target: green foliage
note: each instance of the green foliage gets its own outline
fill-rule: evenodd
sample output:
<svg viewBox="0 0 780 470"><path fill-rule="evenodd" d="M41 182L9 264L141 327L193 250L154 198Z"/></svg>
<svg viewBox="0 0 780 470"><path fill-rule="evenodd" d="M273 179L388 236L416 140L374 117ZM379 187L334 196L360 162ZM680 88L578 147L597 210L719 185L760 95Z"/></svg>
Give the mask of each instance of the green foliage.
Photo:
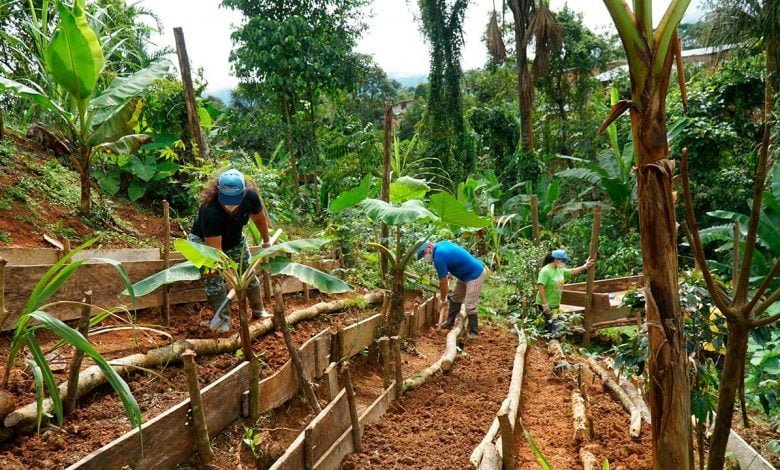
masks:
<svg viewBox="0 0 780 470"><path fill-rule="evenodd" d="M546 457L539 448L531 435L524 427L521 422L520 424L524 436L528 443L535 457L537 462L540 466L542 470L552 470L552 466L549 462Z"/></svg>
<svg viewBox="0 0 780 470"><path fill-rule="evenodd" d="M753 404L757 406L769 417L780 414L780 332L775 328L761 328L752 332L749 341L747 354L746 375L745 382L746 396Z"/></svg>

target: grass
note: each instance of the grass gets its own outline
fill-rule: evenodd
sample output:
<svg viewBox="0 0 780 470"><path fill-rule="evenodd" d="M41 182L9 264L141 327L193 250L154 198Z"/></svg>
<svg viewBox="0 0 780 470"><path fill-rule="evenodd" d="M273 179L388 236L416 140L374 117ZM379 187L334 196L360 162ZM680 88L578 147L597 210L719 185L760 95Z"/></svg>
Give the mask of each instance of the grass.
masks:
<svg viewBox="0 0 780 470"><path fill-rule="evenodd" d="M12 240L10 236L7 232L1 231L0 232L0 243L10 243Z"/></svg>

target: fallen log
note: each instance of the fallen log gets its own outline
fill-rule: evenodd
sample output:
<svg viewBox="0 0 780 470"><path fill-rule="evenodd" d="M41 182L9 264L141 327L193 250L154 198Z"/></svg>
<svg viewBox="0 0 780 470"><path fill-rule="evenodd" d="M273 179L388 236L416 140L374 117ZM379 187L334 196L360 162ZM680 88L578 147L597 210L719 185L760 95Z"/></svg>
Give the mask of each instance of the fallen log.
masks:
<svg viewBox="0 0 780 470"><path fill-rule="evenodd" d="M508 415L509 420L513 428L515 427L522 391L522 384L524 375L525 361L525 357L527 349L527 340L524 331L517 331L518 337L518 345L515 355L507 400L509 400ZM492 443L500 431L500 424L497 416L493 421L490 428L481 442L474 450L471 455L469 460L474 467L478 467L480 462L484 460L483 456L488 445ZM496 443L496 448L501 449L502 445L500 436Z"/></svg>
<svg viewBox="0 0 780 470"><path fill-rule="evenodd" d="M620 386L624 389L639 411L643 419L647 424L651 424L651 414L648 406L642 395L631 380L622 374L619 380Z"/></svg>
<svg viewBox="0 0 780 470"><path fill-rule="evenodd" d="M114 369L121 375L126 376L131 372L139 368L152 368L181 361L181 356L188 348L201 356L234 352L241 347L240 335L236 334L228 338L206 339L187 339L177 341L170 345L110 361ZM378 304L382 302L384 295L382 290L353 298L320 303L307 308L295 311L286 317L288 324L294 324L304 320L311 319L323 314L337 312L359 303ZM34 430L37 413L37 403L31 403L17 409L6 416L4 424L7 429L0 431L0 443L16 434ZM79 383L77 398L82 397L107 381L99 367L95 365L87 368L79 374ZM273 322L268 319L250 325L250 337L254 339L273 330ZM44 416L53 412L52 400L48 398L43 401L43 410ZM60 395L64 396L67 390L67 381L58 387Z"/></svg>
<svg viewBox="0 0 780 470"><path fill-rule="evenodd" d="M599 470L601 467L598 462L597 457L588 450L583 447L579 451L579 455L581 462L583 466L583 470Z"/></svg>
<svg viewBox="0 0 780 470"><path fill-rule="evenodd" d="M479 465L478 470L497 470L502 468L503 464L502 460L498 453L497 448L491 441L485 447L484 451L484 455Z"/></svg>
<svg viewBox="0 0 780 470"><path fill-rule="evenodd" d="M457 339L464 331L464 324L466 316L465 309L462 309L455 321L453 327L447 335L445 350L441 357L433 364L411 378L404 380L402 390L404 392L414 389L420 386L437 373L449 371L457 356Z"/></svg>
<svg viewBox="0 0 780 470"><path fill-rule="evenodd" d="M592 440L592 424L587 415L586 408L585 399L578 389L572 389L572 409L574 433L574 438L576 442L586 442Z"/></svg>
<svg viewBox="0 0 780 470"><path fill-rule="evenodd" d="M600 377L603 383L613 394L620 402L624 408L630 415L630 420L629 433L632 438L639 438L641 432L642 418L640 411L625 391L618 384L613 377L613 375L602 367L594 359L588 358L587 363L591 370Z"/></svg>

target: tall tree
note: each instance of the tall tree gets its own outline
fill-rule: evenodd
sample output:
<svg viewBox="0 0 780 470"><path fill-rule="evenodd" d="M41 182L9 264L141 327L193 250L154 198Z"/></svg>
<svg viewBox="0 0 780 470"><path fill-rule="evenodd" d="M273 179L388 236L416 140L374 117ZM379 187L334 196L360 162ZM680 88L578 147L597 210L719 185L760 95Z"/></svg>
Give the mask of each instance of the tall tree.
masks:
<svg viewBox="0 0 780 470"><path fill-rule="evenodd" d="M469 0L418 0L423 32L431 46L431 53L428 100L426 114L424 120L424 132L428 147L427 152L440 159L443 168L450 172L450 177L455 181L464 178L471 166L472 162L464 161L466 129L463 113L461 86L463 74L460 64L460 55L463 44L463 23Z"/></svg>
<svg viewBox="0 0 780 470"><path fill-rule="evenodd" d="M285 124L285 139L290 159L293 184L298 185L298 158L305 152L309 154L311 166L317 167L316 135L317 123L316 110L321 93L328 93L343 84L345 78L352 77L351 68L355 63L350 55L362 28L362 8L367 0L271 0L260 2L252 0L222 0L223 5L241 12L247 21L233 33L234 49L229 56L237 75L244 82L257 84L256 89L270 95L276 112Z"/></svg>
<svg viewBox="0 0 780 470"><path fill-rule="evenodd" d="M631 85L631 99L617 102L603 128L629 109L631 116L637 178L641 243L645 281L646 307L649 342L649 364L650 386L648 400L652 415L653 463L655 469L691 469L693 465L690 395L687 371L687 355L679 294L678 275L677 233L672 181L675 165L669 158L666 118L666 102L672 66L677 58L677 70L684 88L680 45L676 30L691 0L672 0L656 29L652 27L652 0L634 0L633 12L623 0L603 0L617 29L626 53Z"/></svg>
<svg viewBox="0 0 780 470"><path fill-rule="evenodd" d="M735 285L733 296L729 299L710 282L708 286L728 322L728 344L720 386L714 431L711 439L708 464L708 470L722 469L725 462L726 446L730 432L737 389L744 369L749 333L752 328L768 325L780 319L780 315L758 318L769 306L780 298L780 290L776 291L761 303L761 298L780 269L779 259L754 295L749 296L751 272L755 251L765 183L769 169L769 154L772 141L776 95L780 85L780 3L776 0L721 0L717 2L709 1L710 10L705 19L708 29L710 42L717 44L737 44L746 49L763 52L766 70L764 88L763 132L756 168L756 179L752 204L751 216L747 225L747 234L739 272L734 273ZM688 193L689 211L688 217L693 226L693 236L698 239ZM698 253L699 263L703 262L704 254L699 245ZM705 266L705 279L711 278Z"/></svg>

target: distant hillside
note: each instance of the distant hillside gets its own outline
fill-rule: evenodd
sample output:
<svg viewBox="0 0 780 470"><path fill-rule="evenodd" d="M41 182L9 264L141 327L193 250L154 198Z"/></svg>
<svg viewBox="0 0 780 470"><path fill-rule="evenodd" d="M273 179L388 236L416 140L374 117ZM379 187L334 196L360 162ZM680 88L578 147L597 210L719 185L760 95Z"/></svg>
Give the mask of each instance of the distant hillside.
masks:
<svg viewBox="0 0 780 470"><path fill-rule="evenodd" d="M232 88L223 88L225 89L210 90L206 90L204 94L208 96L217 98L222 101L225 105L229 105L231 101L231 94L233 90Z"/></svg>
<svg viewBox="0 0 780 470"><path fill-rule="evenodd" d="M428 75L415 75L413 76L406 76L402 77L398 76L389 77L400 82L404 88L411 87L415 87L422 83L428 82Z"/></svg>

